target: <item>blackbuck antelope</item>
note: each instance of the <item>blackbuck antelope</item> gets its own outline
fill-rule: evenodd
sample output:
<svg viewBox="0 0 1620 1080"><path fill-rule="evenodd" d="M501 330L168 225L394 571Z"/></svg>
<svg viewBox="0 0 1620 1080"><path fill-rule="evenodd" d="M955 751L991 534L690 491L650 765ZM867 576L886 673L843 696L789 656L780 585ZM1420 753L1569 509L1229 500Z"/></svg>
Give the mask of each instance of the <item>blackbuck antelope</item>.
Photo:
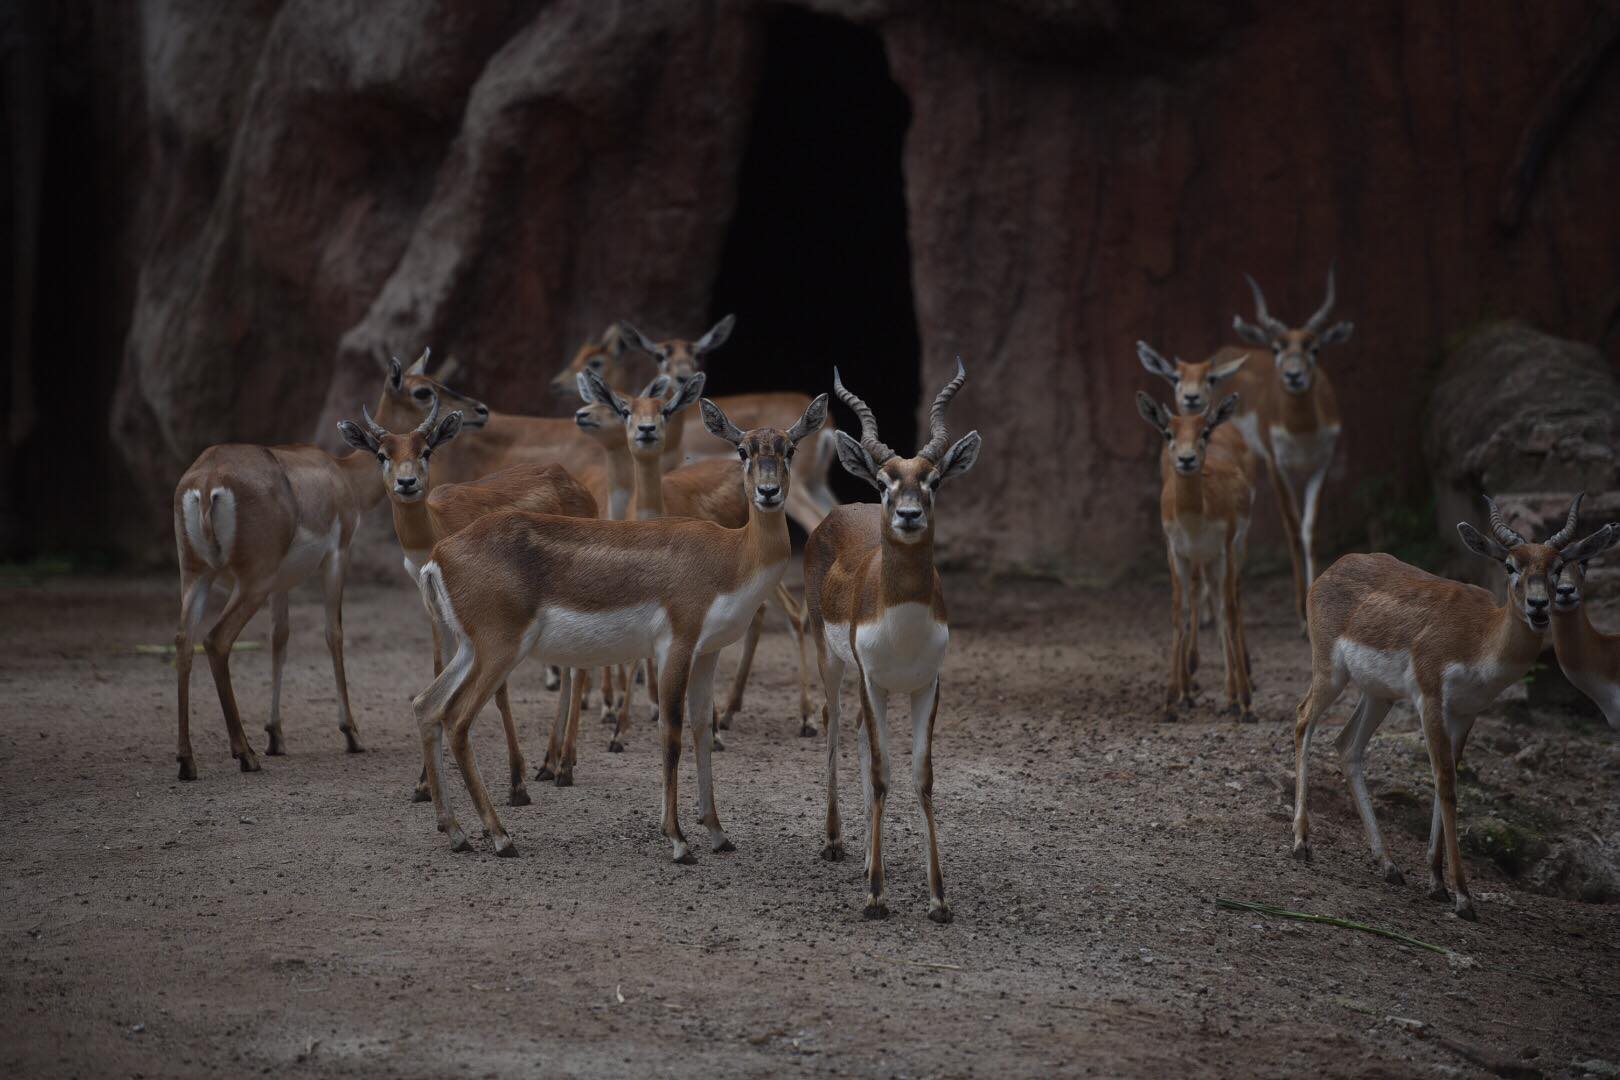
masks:
<svg viewBox="0 0 1620 1080"><path fill-rule="evenodd" d="M404 434L393 434L378 425L363 408L364 427L346 419L337 425L347 443L374 456L381 466L382 487L390 502L395 532L403 552L404 569L414 585L435 544L486 514L509 509L594 519L597 511L595 500L559 465L514 465L469 483L433 484L431 461L436 451L461 431L462 414L455 410L441 419L435 406L419 428ZM510 775L510 805L519 806L531 802L525 786L525 763L510 705L507 685L503 683L494 695L507 740ZM562 756L556 735L536 779L554 779L560 787L572 783L573 756ZM433 626L433 669L436 676L442 671L443 644L437 624ZM559 716L566 718L574 681L564 675L559 700ZM414 796L415 801L429 801L424 768Z"/></svg>
<svg viewBox="0 0 1620 1080"><path fill-rule="evenodd" d="M1329 268L1325 301L1301 328L1291 328L1269 313L1262 291L1253 278L1246 275L1256 306L1256 324L1235 315L1233 325L1240 338L1273 351L1274 368L1269 372L1252 364L1237 370L1235 363L1245 353L1225 348L1212 357L1210 375L1225 370L1232 388L1241 394L1246 410L1233 423L1269 468L1293 564L1297 614L1304 623L1306 595L1315 574L1313 545L1320 495L1339 438L1341 419L1332 384L1317 362L1321 346L1347 342L1354 331L1352 322L1326 323L1335 303L1334 271ZM1196 395L1196 383L1189 378L1184 385ZM1178 371L1178 398L1183 392L1182 377Z"/></svg>
<svg viewBox="0 0 1620 1080"><path fill-rule="evenodd" d="M1580 500L1578 495L1563 529L1547 545L1559 546L1562 563L1554 577L1553 636L1557 659L1567 678L1602 710L1609 725L1620 732L1620 636L1603 634L1590 622L1582 596L1588 563L1620 541L1620 523L1610 523L1578 542L1568 543L1575 530Z"/></svg>
<svg viewBox="0 0 1620 1080"><path fill-rule="evenodd" d="M913 785L920 803L930 898L928 915L934 922L950 922L952 912L946 901L933 813L932 742L938 707L939 675L950 636L945 601L934 562L935 498L943 481L966 473L976 461L983 441L975 430L947 448L946 408L966 379L959 359L957 375L938 393L930 412L930 439L912 458L902 458L879 440L877 423L868 405L844 387L835 368L834 390L861 420L860 442L841 431L835 435L842 467L878 490L882 503L839 506L811 533L805 548L806 615L816 644L826 697L827 761L827 806L823 858L838 861L845 855L836 793L842 685L846 667L854 665L862 705L857 739L867 823L865 915L884 918L888 911L880 827L889 783L887 707L891 692L910 695Z"/></svg>
<svg viewBox="0 0 1620 1080"><path fill-rule="evenodd" d="M1312 655L1312 684L1297 709L1294 857L1308 860L1308 753L1316 724L1349 684L1361 691L1361 699L1336 740L1336 748L1372 851L1389 883L1404 881L1380 834L1364 776L1364 750L1395 700L1409 700L1419 713L1436 788L1429 851L1431 899L1448 898L1442 867L1450 865L1457 917L1476 918L1461 862L1456 815L1456 771L1476 715L1526 674L1542 650L1554 588L1566 558L1560 551L1573 527L1568 525L1543 544L1531 543L1505 524L1495 503L1487 497L1492 535L1486 537L1465 521L1457 529L1468 549L1505 566L1509 599L1500 607L1487 589L1439 578L1383 553L1342 556L1310 587L1307 623Z"/></svg>
<svg viewBox="0 0 1620 1080"><path fill-rule="evenodd" d="M552 380L552 389L565 394L579 374L589 370L602 377L609 386L620 389L639 384L629 366L632 356L644 356L655 362L657 372L684 383L698 373L705 357L728 341L736 320L729 314L697 340L675 339L654 342L628 323L622 323L596 347L584 346L571 363ZM831 424L796 456L793 466L793 493L787 512L807 532L837 503L826 483L835 455ZM809 395L793 392L766 392L714 397L715 402L744 429L774 426L780 428L791 424L809 404ZM673 436L665 450L667 467L710 458L730 459L731 449L723 442L700 436L685 441Z"/></svg>
<svg viewBox="0 0 1620 1080"><path fill-rule="evenodd" d="M1216 600L1217 623L1225 665L1225 695L1228 709L1244 721L1254 721L1248 655L1243 624L1240 577L1246 554L1252 495L1249 453L1240 434L1223 425L1236 413L1240 396L1231 394L1212 410L1178 416L1145 393L1137 393L1138 412L1162 436L1160 512L1171 578L1172 639L1170 676L1166 696L1165 719L1174 720L1178 708L1193 704L1191 681L1196 665L1198 582L1206 579Z"/></svg>
<svg viewBox="0 0 1620 1080"><path fill-rule="evenodd" d="M244 773L261 768L244 732L229 672L231 649L244 627L268 599L272 618L271 692L267 755L285 754L280 702L288 632L288 591L318 572L325 601L325 632L338 694L339 725L351 753L363 751L349 702L343 656L342 599L352 540L362 514L384 498L374 476L375 458L354 452L339 458L308 444L276 446L221 444L206 449L183 474L174 492L173 517L181 587L181 612L175 643L178 681L178 759L180 780L195 780L197 773L189 731L189 692L194 640L203 630L213 589L229 589L229 598L203 641L229 734L231 751ZM396 358L384 364L385 381L377 413L385 425L414 426L411 404L427 353L407 370ZM469 409L488 411L468 399Z"/></svg>
<svg viewBox="0 0 1620 1080"><path fill-rule="evenodd" d="M702 402L705 425L741 457L741 480L750 501L748 522L737 530L698 520L592 521L512 511L489 515L437 544L419 579L424 603L457 649L442 673L414 701L438 823L456 851L469 848L442 786L444 740L447 735L470 795L499 855L516 854L481 781L470 743L470 728L484 702L530 652L572 668L594 668L654 656L659 660L660 721L663 737L663 829L678 863L692 859L677 813L677 781L683 728L689 715L698 771L699 815L715 851L731 849L716 810L711 771L712 689L718 650L742 637L760 605L779 581L792 552L783 508L790 488L789 461L796 446L819 430L827 414L824 394L786 431L766 427L742 433L711 400Z"/></svg>

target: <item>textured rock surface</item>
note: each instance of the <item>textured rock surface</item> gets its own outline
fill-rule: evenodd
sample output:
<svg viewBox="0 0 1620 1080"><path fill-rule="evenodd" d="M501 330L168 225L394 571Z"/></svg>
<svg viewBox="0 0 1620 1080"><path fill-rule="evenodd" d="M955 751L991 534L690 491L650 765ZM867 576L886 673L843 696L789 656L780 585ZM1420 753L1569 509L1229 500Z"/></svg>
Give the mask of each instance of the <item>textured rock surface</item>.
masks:
<svg viewBox="0 0 1620 1080"><path fill-rule="evenodd" d="M872 28L913 111L903 163L925 387L938 386L959 351L973 374L952 426L981 428L987 449L976 474L952 493L949 553L1105 575L1156 550L1154 442L1131 408L1130 392L1148 384L1130 349L1139 336L1190 358L1226 343L1251 270L1280 314L1297 319L1316 305L1328 260L1338 257L1341 315L1358 323L1352 343L1326 355L1346 417L1342 467L1324 498L1327 532L1356 525L1361 478L1393 477L1397 497L1422 488L1418 429L1431 355L1482 311L1512 312L1566 336L1598 341L1612 322L1620 209L1611 192L1620 146L1620 65L1602 66L1559 127L1516 228L1497 224L1498 191L1553 79L1591 36L1599 4L1558 4L1539 10L1258 2L1223 15L1215 5L1011 2L987 6L819 0L804 6ZM312 438L369 391L375 353L431 345L462 360L469 390L508 410L546 407L542 383L582 337L623 314L674 327L703 321L730 210L771 8L754 0L444 4L148 1L134 33L102 41L90 54L116 75L101 92L144 105L145 159L126 173L143 195L125 255L139 269L134 301L95 314L128 330L111 423L137 511L119 522L127 544L161 553L171 483L197 450L214 441Z"/></svg>

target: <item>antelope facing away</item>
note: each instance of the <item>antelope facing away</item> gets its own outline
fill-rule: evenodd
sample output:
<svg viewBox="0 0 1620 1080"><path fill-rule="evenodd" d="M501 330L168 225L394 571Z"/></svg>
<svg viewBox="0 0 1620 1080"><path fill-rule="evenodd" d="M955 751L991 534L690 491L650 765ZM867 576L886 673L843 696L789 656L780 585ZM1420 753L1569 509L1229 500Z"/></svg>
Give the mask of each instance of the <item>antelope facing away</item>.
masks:
<svg viewBox="0 0 1620 1080"><path fill-rule="evenodd" d="M461 431L462 413L453 411L440 420L436 403L420 427L406 434L392 434L380 426L363 410L364 427L345 419L338 426L349 445L373 455L381 464L382 486L390 501L396 536L404 553L404 568L413 585L434 544L487 514L506 509L595 518L595 499L559 465L516 464L473 482L433 485L430 462L436 450ZM531 801L525 787L525 764L511 710L507 686L504 682L494 695L507 739L512 806L526 805ZM573 757L561 758L555 741L537 778L554 779L560 787L572 783ZM572 678L564 674L558 708L565 714L571 699ZM434 624L433 669L436 676L442 669L442 640ZM429 801L424 769L414 797L415 801Z"/></svg>
<svg viewBox="0 0 1620 1080"><path fill-rule="evenodd" d="M375 458L355 452L338 458L308 443L279 446L222 444L207 448L179 479L173 499L173 517L181 586L181 610L176 642L179 779L192 780L198 776L189 731L189 692L194 640L204 627L213 588L230 589L229 599L203 641L230 737L231 753L245 773L261 768L244 732L229 673L231 649L242 629L268 599L272 620L271 692L267 755L285 754L280 703L286 644L289 636L288 591L318 572L325 602L325 634L338 694L339 727L352 754L363 750L348 698L343 658L342 599L352 540L362 514L384 497L374 475ZM407 382L406 369L396 358L388 361L378 415L386 426L415 425L409 404L416 387ZM427 361L427 352L409 370L419 373ZM467 404L481 417L488 411L469 399Z"/></svg>
<svg viewBox="0 0 1620 1080"><path fill-rule="evenodd" d="M1234 423L1254 451L1265 460L1270 473L1290 551L1293 568L1297 614L1304 623L1306 595L1315 574L1313 543L1321 490L1332 460L1342 425L1332 384L1317 362L1321 346L1347 342L1355 329L1350 321L1326 325L1335 303L1334 271L1329 268L1325 301L1301 328L1291 328L1269 313L1262 291L1253 278L1246 275L1256 306L1256 324L1235 315L1233 325L1240 338L1272 350L1275 370L1268 372L1250 365L1229 375L1232 388L1240 393L1247 409ZM1229 369L1240 351L1224 348L1211 359L1212 373Z"/></svg>
<svg viewBox="0 0 1620 1080"><path fill-rule="evenodd" d="M790 486L789 457L826 420L824 394L786 431L764 428L742 433L711 400L702 401L705 426L731 444L741 459L741 481L750 499L748 523L737 530L687 518L619 522L568 518L511 511L486 516L437 544L419 579L424 604L457 649L442 673L414 701L438 824L456 851L469 848L441 781L446 733L473 801L499 855L516 854L479 775L469 739L477 713L510 672L530 652L575 669L633 662L650 654L659 660L659 711L663 740L663 829L678 863L693 858L677 815L677 784L682 732L689 715L697 763L699 816L715 852L732 849L716 811L711 770L712 688L718 651L743 635L759 606L779 581L792 552L783 510Z"/></svg>
<svg viewBox="0 0 1620 1080"><path fill-rule="evenodd" d="M1171 579L1172 638L1170 678L1166 696L1166 719L1175 719L1175 709L1192 704L1191 676L1196 665L1197 583L1205 578L1217 599L1217 622L1225 665L1226 707L1244 721L1253 721L1248 656L1242 618L1240 578L1245 555L1252 494L1247 449L1241 436L1223 424L1237 411L1239 396L1231 393L1212 411L1176 416L1147 394L1137 393L1138 412L1165 440L1160 459L1161 483L1160 509Z"/></svg>
<svg viewBox="0 0 1620 1080"><path fill-rule="evenodd" d="M680 416L684 403L700 394L706 377L701 373L678 387L668 376L659 376L636 398L627 400L612 390L601 378L590 372L580 375L580 394L589 403L575 415L582 425L603 431L593 411L601 408L622 425L623 438L600 435L609 460L621 453L629 458L635 482L635 516L639 521L668 516L709 520L728 528L742 528L748 517L748 498L735 480L735 465L717 458L699 461L659 475L661 425ZM800 736L813 737L817 731L810 721L805 641L800 608L784 585L777 585L750 625L728 699L715 724L724 731L740 709L767 607L773 607L785 617L799 647ZM714 736L715 749L722 749L719 735ZM662 396L673 388L676 392L667 400ZM615 476L623 471L620 467L608 470Z"/></svg>
<svg viewBox="0 0 1620 1080"><path fill-rule="evenodd" d="M939 676L950 634L941 582L934 565L935 496L944 480L965 474L977 460L983 441L975 430L947 448L946 408L966 379L959 359L957 375L938 394L930 410L931 438L912 458L902 458L879 440L877 423L868 405L844 387L835 368L834 391L861 419L860 442L840 430L835 437L842 467L880 491L881 503L836 507L811 534L805 548L806 615L816 643L826 697L827 759L827 806L823 858L836 861L845 855L836 792L842 684L847 665L854 667L862 706L857 736L867 825L865 916L885 917L888 912L880 827L889 783L887 704L892 692L910 695L913 785L921 808L929 892L928 918L940 924L951 921L940 865L933 810L932 742L938 707Z"/></svg>
<svg viewBox="0 0 1620 1080"><path fill-rule="evenodd" d="M1610 523L1582 540L1561 548L1561 574L1555 574L1552 626L1555 650L1560 666L1571 682L1600 707L1610 727L1620 732L1620 636L1603 634L1590 621L1581 595L1588 563L1620 541L1620 523ZM1580 500L1578 495L1565 528L1558 536L1574 533Z"/></svg>
<svg viewBox="0 0 1620 1080"><path fill-rule="evenodd" d="M1448 898L1442 866L1450 864L1456 916L1476 919L1461 861L1456 816L1455 774L1476 715L1527 673L1541 651L1550 621L1553 586L1567 561L1563 549L1573 531L1573 520L1543 544L1531 543L1505 524L1495 503L1487 498L1493 535L1487 537L1464 521L1457 528L1467 548L1506 567L1509 599L1500 607L1489 590L1433 576L1383 553L1340 557L1313 585L1309 593L1308 624L1312 656L1312 684L1297 709L1294 857L1308 860L1308 753L1315 724L1349 684L1361 691L1361 698L1335 745L1374 856L1382 864L1385 881L1399 885L1403 880L1379 832L1364 774L1364 750L1395 700L1409 700L1419 713L1434 779L1435 797L1429 850L1431 899Z"/></svg>

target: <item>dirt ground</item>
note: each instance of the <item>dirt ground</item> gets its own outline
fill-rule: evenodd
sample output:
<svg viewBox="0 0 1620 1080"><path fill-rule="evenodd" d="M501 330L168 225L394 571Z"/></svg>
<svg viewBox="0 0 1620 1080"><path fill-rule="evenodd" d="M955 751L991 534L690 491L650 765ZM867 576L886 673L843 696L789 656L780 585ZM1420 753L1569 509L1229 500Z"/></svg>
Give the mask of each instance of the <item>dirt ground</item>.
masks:
<svg viewBox="0 0 1620 1080"><path fill-rule="evenodd" d="M747 707L716 761L718 802L737 851L674 866L658 833L657 742L640 713L626 754L606 754L606 731L589 719L574 788L529 782L533 806L500 809L522 857L450 853L426 806L408 801L419 760L407 699L428 681L427 631L406 587L354 587L346 607L349 679L368 754L345 755L314 594L295 595L284 717L290 753L245 776L233 766L205 663L193 673L198 783L175 780L173 669L134 646L170 640L177 601L171 579L59 579L0 592L0 803L18 834L0 853L5 963L0 976L0 1072L7 1076L363 1075L412 1077L537 1075L1192 1076L1620 1075L1620 907L1540 894L1483 855L1469 865L1480 922L1465 924L1422 894L1427 766L1409 714L1394 713L1370 750L1372 787L1409 884L1392 888L1377 877L1325 732L1314 760L1314 863L1289 858L1293 713L1307 665L1281 581L1256 584L1248 600L1261 723L1242 726L1216 715L1205 671L1205 708L1175 725L1159 719L1167 637L1166 591L1149 583L1096 591L953 577L947 584L954 617L936 748L936 804L954 925L930 924L905 739L900 739L886 836L893 914L886 922L861 919L861 860L820 860L823 741L797 737L790 638L776 626L763 642ZM1483 718L1469 749L1474 775L1463 816L1529 814L1557 835L1612 851L1620 832L1620 741L1610 731L1496 712ZM1460 961L1363 933L1220 909L1215 897L1260 901L1363 921L1457 951ZM513 685L528 755L538 764L554 700L531 665ZM268 698L268 652L241 652L234 659L237 691L259 750ZM504 775L504 744L492 709L475 732L485 777ZM845 738L845 823L852 851L863 837L852 740ZM693 758L682 762L682 812L695 832ZM453 771L463 822L476 819ZM243 638L267 640L262 614Z"/></svg>

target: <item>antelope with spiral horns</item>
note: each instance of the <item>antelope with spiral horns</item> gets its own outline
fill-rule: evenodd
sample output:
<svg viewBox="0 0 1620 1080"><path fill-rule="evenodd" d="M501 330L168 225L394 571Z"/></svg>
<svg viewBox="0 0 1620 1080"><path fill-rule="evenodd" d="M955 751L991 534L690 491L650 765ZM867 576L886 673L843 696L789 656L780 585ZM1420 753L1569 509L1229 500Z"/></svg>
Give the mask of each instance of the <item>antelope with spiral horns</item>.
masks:
<svg viewBox="0 0 1620 1080"><path fill-rule="evenodd" d="M1272 350L1274 365L1270 372L1251 364L1230 373L1231 388L1240 393L1247 409L1233 422L1253 450L1267 462L1292 560L1297 614L1304 623L1307 592L1315 576L1313 544L1321 492L1341 433L1341 419L1332 383L1317 361L1321 347L1349 341L1355 327L1349 321L1327 325L1336 299L1334 270L1329 268L1324 302L1301 327L1292 328L1269 313L1263 292L1253 278L1245 274L1257 308L1255 324L1235 315L1232 326L1243 340ZM1212 374L1229 369L1244 352L1229 348L1218 351L1210 360Z"/></svg>
<svg viewBox="0 0 1620 1080"><path fill-rule="evenodd" d="M677 780L683 730L689 717L698 773L698 811L714 851L731 849L715 806L711 767L712 687L718 650L743 636L760 605L780 580L792 553L784 512L793 452L825 422L826 396L821 395L787 431L764 427L743 433L707 398L701 404L707 430L730 443L741 462L734 474L750 498L747 524L734 530L697 520L599 521L509 511L486 516L437 544L419 579L424 604L457 649L442 673L414 701L438 824L456 851L469 848L441 782L446 735L469 793L498 854L516 854L481 781L470 743L470 728L483 704L529 652L575 669L633 662L649 655L658 658L663 785L663 829L678 863L693 858L677 814Z"/></svg>
<svg viewBox="0 0 1620 1080"><path fill-rule="evenodd" d="M977 460L983 441L974 430L948 448L945 410L966 379L959 358L957 375L938 393L930 412L930 439L912 458L903 458L880 441L872 410L834 375L835 392L861 419L860 441L841 431L836 434L839 459L846 471L876 487L882 502L839 506L811 533L804 551L806 615L817 649L826 697L827 801L823 858L837 861L845 854L836 792L842 685L846 667L854 666L861 705L857 741L867 822L865 915L878 919L889 913L880 829L889 783L887 705L892 692L910 696L913 785L920 805L931 921L951 921L940 864L933 809L932 743L938 708L940 674L950 634L942 586L934 565L935 499L943 481L965 474Z"/></svg>
<svg viewBox="0 0 1620 1080"><path fill-rule="evenodd" d="M1456 805L1456 771L1477 714L1528 672L1543 648L1555 584L1566 564L1581 554L1564 550L1574 530L1574 506L1568 524L1543 543L1532 543L1506 525L1495 502L1487 497L1492 535L1486 536L1464 521L1456 527L1468 549L1505 567L1509 598L1501 607L1487 589L1436 577L1385 554L1351 554L1338 559L1311 587L1307 609L1313 672L1310 687L1297 709L1294 857L1309 859L1308 756L1314 726L1350 684L1362 695L1335 744L1373 854L1391 885L1404 881L1380 834L1365 778L1364 757L1369 740L1395 701L1408 700L1419 714L1434 781L1434 800L1429 851L1431 899L1448 899L1443 869L1449 863L1457 917L1476 919L1461 860Z"/></svg>
<svg viewBox="0 0 1620 1080"><path fill-rule="evenodd" d="M1552 628L1557 659L1567 678L1602 710L1610 727L1620 732L1620 636L1603 634L1590 622L1582 596L1588 564L1620 541L1620 523L1610 523L1583 539L1561 548L1562 567L1555 579ZM1580 499L1578 495L1565 528L1558 537L1573 536Z"/></svg>

